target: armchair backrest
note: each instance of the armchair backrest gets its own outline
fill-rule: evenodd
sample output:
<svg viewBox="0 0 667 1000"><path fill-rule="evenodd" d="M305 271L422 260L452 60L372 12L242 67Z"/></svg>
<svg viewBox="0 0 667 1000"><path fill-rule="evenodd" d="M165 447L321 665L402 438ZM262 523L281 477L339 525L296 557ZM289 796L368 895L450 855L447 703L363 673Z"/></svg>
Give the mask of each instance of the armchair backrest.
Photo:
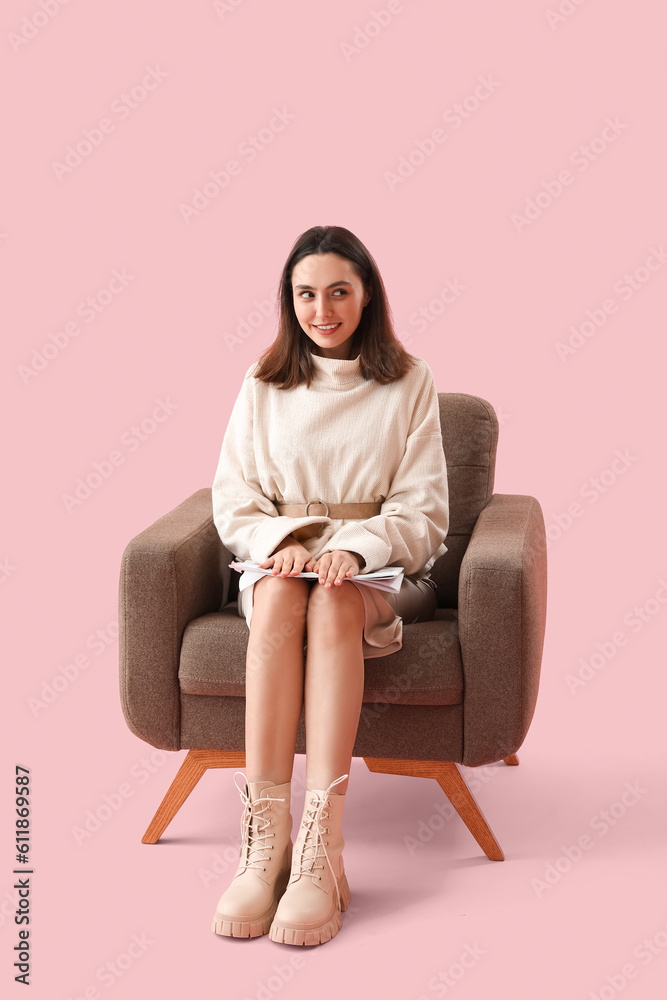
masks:
<svg viewBox="0 0 667 1000"><path fill-rule="evenodd" d="M445 540L448 551L436 561L430 573L438 588L438 603L440 607L458 608L458 586L460 566L471 534L479 515L491 498L493 493L498 432L498 419L492 406L482 398L460 393L438 393L440 408L440 418L448 475L450 522L448 534Z"/></svg>

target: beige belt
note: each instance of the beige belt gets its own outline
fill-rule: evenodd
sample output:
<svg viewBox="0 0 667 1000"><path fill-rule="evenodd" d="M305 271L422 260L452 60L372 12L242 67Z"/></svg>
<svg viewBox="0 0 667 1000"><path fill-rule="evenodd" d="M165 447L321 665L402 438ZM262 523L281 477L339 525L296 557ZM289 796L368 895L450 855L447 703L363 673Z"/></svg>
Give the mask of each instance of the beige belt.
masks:
<svg viewBox="0 0 667 1000"><path fill-rule="evenodd" d="M304 517L316 515L324 515L336 519L346 518L357 519L369 518L380 513L382 504L378 502L328 504L316 498L304 504L275 504L279 514L292 517Z"/></svg>

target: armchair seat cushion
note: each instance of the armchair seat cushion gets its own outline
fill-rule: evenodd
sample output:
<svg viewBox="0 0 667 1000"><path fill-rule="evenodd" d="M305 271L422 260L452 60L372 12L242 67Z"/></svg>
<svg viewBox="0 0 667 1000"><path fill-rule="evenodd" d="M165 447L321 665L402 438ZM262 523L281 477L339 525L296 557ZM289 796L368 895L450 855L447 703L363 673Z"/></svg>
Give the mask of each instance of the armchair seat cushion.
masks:
<svg viewBox="0 0 667 1000"><path fill-rule="evenodd" d="M457 610L437 608L435 620L403 625L403 644L401 649L385 657L365 659L364 702L443 706L461 704L463 700L463 676ZM178 674L180 690L183 695L202 695L243 698L245 694L246 653L249 633L246 621L238 615L236 600L226 604L221 611L205 614L190 621L184 632Z"/></svg>

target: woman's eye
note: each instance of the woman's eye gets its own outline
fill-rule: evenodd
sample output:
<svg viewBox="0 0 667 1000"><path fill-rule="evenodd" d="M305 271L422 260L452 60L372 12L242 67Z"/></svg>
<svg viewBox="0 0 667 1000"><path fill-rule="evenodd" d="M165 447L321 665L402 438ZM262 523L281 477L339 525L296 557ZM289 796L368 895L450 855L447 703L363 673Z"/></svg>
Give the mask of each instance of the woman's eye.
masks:
<svg viewBox="0 0 667 1000"><path fill-rule="evenodd" d="M344 289L335 289L333 294L339 297L344 297L349 293ZM303 298L305 296L310 296L313 294L308 290L304 290L299 293L299 297ZM338 296L337 293L341 293Z"/></svg>

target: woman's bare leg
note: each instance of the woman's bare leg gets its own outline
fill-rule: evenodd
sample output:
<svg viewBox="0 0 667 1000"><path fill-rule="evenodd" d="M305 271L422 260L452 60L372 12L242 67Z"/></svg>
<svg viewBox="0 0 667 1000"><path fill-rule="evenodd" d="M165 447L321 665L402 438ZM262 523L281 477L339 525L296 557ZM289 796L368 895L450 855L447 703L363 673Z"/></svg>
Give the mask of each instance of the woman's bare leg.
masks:
<svg viewBox="0 0 667 1000"><path fill-rule="evenodd" d="M339 585L325 586L315 582L308 601L306 624L308 639L305 674L305 714L307 745L306 782L308 789L326 789L333 780L349 772L361 709L364 685L364 667L362 639L365 614L363 598L356 587L347 580ZM336 794L344 794L348 784L347 780L336 786Z"/></svg>
<svg viewBox="0 0 667 1000"><path fill-rule="evenodd" d="M246 772L248 781L269 780L276 785L291 781L298 723L303 704L304 684L304 636L308 595L311 584L307 579L264 576L254 584L252 614L246 661L246 707L245 720Z"/></svg>

